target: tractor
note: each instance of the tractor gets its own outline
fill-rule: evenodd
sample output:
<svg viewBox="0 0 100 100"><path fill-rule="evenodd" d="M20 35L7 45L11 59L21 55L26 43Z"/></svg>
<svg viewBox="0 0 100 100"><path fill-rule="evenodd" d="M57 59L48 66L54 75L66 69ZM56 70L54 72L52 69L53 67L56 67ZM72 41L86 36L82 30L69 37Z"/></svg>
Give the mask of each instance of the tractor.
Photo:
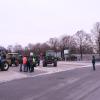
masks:
<svg viewBox="0 0 100 100"><path fill-rule="evenodd" d="M57 61L56 54L53 50L49 50L47 51L46 52L46 53L44 57L43 58L43 67L47 67L48 64L53 64L54 67L58 66L57 65Z"/></svg>

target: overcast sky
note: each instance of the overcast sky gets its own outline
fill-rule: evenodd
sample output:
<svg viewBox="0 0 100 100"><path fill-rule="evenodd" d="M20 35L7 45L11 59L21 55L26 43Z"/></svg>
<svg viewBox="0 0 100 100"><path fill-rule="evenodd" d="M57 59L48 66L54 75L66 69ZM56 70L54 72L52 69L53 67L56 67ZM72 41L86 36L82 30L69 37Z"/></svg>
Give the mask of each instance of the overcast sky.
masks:
<svg viewBox="0 0 100 100"><path fill-rule="evenodd" d="M92 29L94 23L100 21L100 0L0 0L0 45L5 46L12 44L12 45L16 44L20 44L24 46L30 43L44 42L48 40L49 38L54 37L59 37L63 35L64 34L73 34L82 29L88 32Z"/></svg>

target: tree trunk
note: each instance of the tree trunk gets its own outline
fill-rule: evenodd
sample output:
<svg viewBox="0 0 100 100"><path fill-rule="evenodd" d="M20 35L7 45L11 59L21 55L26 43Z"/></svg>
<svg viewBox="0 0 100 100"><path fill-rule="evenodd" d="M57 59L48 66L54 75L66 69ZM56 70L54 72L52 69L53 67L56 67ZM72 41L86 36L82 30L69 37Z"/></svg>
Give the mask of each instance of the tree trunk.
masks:
<svg viewBox="0 0 100 100"><path fill-rule="evenodd" d="M99 58L100 56L100 41L99 43Z"/></svg>
<svg viewBox="0 0 100 100"><path fill-rule="evenodd" d="M80 49L81 61L83 58L82 46L80 44Z"/></svg>

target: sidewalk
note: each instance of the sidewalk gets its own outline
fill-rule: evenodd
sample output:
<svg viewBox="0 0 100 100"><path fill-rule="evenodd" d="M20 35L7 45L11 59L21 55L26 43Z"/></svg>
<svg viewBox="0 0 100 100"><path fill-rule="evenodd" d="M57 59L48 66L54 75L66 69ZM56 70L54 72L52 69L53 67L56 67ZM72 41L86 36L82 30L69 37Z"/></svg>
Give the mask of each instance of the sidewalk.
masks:
<svg viewBox="0 0 100 100"><path fill-rule="evenodd" d="M88 62L84 61L79 62L81 61L76 62L74 61L70 62L72 61L68 62L64 61L60 61L59 63L58 61L58 66L56 67L51 66L53 65L49 65L46 67L42 67L42 66L35 68L38 70L45 71L49 73L55 73L63 71L72 70L77 69L75 68L80 68L91 67L92 69L92 63L87 61ZM100 61L99 63L96 63L96 66L100 65Z"/></svg>
<svg viewBox="0 0 100 100"><path fill-rule="evenodd" d="M24 78L31 77L41 74L46 73L45 71L37 70L36 70L33 72L32 73L28 72L19 72L19 68L17 67L10 67L8 71L0 71L0 83L10 81L12 80Z"/></svg>

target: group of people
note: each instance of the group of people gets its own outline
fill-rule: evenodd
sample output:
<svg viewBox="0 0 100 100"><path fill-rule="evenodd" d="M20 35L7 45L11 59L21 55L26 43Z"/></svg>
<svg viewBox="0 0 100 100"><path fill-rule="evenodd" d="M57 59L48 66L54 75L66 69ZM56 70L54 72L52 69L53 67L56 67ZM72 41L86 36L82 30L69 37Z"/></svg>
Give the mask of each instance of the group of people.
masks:
<svg viewBox="0 0 100 100"><path fill-rule="evenodd" d="M28 56L30 57L26 56L21 56L20 54L19 61L20 72L24 71L25 72L29 72L27 71L32 72L34 72L34 67L36 66L35 59L33 56Z"/></svg>

